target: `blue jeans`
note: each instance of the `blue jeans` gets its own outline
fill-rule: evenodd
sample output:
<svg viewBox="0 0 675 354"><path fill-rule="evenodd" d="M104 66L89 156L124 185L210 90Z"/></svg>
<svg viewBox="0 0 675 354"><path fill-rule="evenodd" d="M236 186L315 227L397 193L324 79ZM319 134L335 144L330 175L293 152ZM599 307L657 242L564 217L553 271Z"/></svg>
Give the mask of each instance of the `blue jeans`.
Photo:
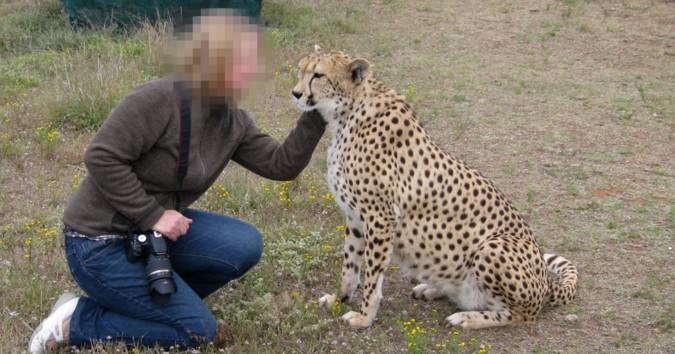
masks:
<svg viewBox="0 0 675 354"><path fill-rule="evenodd" d="M159 305L151 301L142 260L132 263L127 260L125 253L125 239L94 241L84 238L66 237L65 247L68 264L75 279L88 296L80 299L71 319L69 336L71 345L83 345L95 343L120 342L130 345L152 346L159 345L166 348L173 346L183 348L203 345L214 339L217 328L216 320L202 300L228 282L241 276L258 263L262 254L262 236L253 226L231 217L192 209L187 209L183 215L194 220L187 233L170 245L170 258L177 290L166 304Z"/></svg>

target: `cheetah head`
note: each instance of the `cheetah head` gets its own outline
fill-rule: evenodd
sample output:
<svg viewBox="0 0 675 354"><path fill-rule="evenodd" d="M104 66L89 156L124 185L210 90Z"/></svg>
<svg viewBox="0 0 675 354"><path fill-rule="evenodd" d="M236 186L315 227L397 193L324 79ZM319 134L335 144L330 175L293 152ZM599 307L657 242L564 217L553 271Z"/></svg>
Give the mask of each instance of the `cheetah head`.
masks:
<svg viewBox="0 0 675 354"><path fill-rule="evenodd" d="M321 113L325 120L329 121L335 117L337 107L348 104L352 101L358 88L365 82L365 78L370 74L370 63L364 59L355 59L342 52L337 51L323 52L319 46L315 46L315 51L303 58L298 65L298 82L292 91L295 103L303 110L307 111L316 109Z"/></svg>

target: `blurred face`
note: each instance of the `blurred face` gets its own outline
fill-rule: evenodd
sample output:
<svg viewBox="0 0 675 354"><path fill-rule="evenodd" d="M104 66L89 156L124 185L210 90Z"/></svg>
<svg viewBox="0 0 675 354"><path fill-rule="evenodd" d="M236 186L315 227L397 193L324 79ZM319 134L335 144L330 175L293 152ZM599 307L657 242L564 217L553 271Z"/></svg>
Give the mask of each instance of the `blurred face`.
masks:
<svg viewBox="0 0 675 354"><path fill-rule="evenodd" d="M244 30L241 34L239 43L234 46L230 66L225 70L224 77L224 89L234 98L239 99L245 97L253 87L261 71L259 64L260 53L258 43L258 33Z"/></svg>
<svg viewBox="0 0 675 354"><path fill-rule="evenodd" d="M261 46L264 42L260 37L259 29L243 18L229 15L213 15L207 14L196 19L193 27L188 31L177 36L171 48L170 58L177 72L183 74L191 86L195 97L201 96L229 103L233 103L247 96L254 87L264 70L262 55L265 51Z"/></svg>

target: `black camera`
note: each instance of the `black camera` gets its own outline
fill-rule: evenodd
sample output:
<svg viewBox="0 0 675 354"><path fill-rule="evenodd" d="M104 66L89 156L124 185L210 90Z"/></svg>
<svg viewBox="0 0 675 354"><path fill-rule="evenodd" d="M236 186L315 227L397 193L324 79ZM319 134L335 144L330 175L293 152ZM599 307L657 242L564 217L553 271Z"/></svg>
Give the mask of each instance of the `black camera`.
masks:
<svg viewBox="0 0 675 354"><path fill-rule="evenodd" d="M171 294L177 291L176 285L173 279L173 274L169 254L167 241L161 233L154 231L146 233L129 235L127 244L126 253L127 258L130 262L134 262L143 259L145 264L145 272L152 301L158 304L163 304L169 301Z"/></svg>

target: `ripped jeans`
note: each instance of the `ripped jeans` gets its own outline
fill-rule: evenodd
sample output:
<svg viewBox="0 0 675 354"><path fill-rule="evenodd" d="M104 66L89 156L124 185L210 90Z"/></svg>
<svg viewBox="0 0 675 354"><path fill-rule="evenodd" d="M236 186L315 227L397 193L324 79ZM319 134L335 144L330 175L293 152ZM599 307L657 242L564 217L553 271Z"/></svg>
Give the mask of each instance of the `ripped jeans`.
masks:
<svg viewBox="0 0 675 354"><path fill-rule="evenodd" d="M87 295L80 299L71 319L69 337L69 345L83 345L99 343L124 343L129 346L138 345L150 347L157 345L164 347L191 348L206 344L214 339L217 329L217 322L202 299L214 292L230 281L240 277L259 262L262 252L262 236L253 226L232 217L188 208L183 215L193 220L188 232L170 245L170 258L177 290L166 304L159 305L151 301L143 261L129 262L125 255L125 239L111 239L99 241L76 237L65 237L65 247L68 263L74 278Z"/></svg>

